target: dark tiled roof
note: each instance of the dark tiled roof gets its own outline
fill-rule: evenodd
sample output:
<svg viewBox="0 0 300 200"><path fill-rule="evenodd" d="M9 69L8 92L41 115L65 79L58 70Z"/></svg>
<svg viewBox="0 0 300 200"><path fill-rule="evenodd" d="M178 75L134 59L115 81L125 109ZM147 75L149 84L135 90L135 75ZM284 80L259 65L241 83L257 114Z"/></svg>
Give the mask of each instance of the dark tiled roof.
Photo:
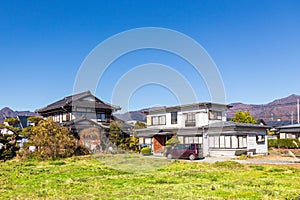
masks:
<svg viewBox="0 0 300 200"><path fill-rule="evenodd" d="M271 131L273 131L281 133L300 133L300 124L289 124L291 125L278 126Z"/></svg>
<svg viewBox="0 0 300 200"><path fill-rule="evenodd" d="M274 127L280 126L291 125L291 120L283 120L279 121L272 121L266 122L266 125ZM295 123L295 122L296 121L292 122Z"/></svg>
<svg viewBox="0 0 300 200"><path fill-rule="evenodd" d="M277 128L282 129L289 129L296 128L300 128L300 124L294 124L290 125L280 126Z"/></svg>
<svg viewBox="0 0 300 200"><path fill-rule="evenodd" d="M97 97L93 96L90 91L86 91L78 94L71 95L64 98L46 106L46 107L39 109L38 109L34 112L41 113L60 108L64 106L76 106L92 108L96 108L111 109L118 110L122 109L118 106L115 106L104 102L98 99ZM91 96L91 94L95 99L97 101L78 101L81 99L85 97Z"/></svg>

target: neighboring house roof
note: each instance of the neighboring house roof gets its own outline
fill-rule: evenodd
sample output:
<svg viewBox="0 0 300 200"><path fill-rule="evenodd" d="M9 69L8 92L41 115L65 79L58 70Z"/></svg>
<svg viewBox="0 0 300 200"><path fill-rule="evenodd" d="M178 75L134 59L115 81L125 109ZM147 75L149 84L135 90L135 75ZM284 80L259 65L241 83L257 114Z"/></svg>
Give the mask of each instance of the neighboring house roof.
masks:
<svg viewBox="0 0 300 200"><path fill-rule="evenodd" d="M50 104L43 108L39 109L38 109L34 112L41 113L62 108L63 107L71 107L73 106L93 108L98 108L107 109L118 110L122 109L118 106L112 105L108 103L102 101L93 95L92 95L90 91L86 91L81 93L68 96L51 104ZM79 101L87 97L91 97L95 99L95 101Z"/></svg>
<svg viewBox="0 0 300 200"><path fill-rule="evenodd" d="M220 121L222 122L218 122L212 123L206 126L203 127L208 128L212 128L229 127L236 127L253 128L270 128L270 126L268 126L257 124L251 124L235 122L227 121Z"/></svg>
<svg viewBox="0 0 300 200"><path fill-rule="evenodd" d="M294 124L292 125L288 125L277 127L278 132L291 133L300 133L300 124Z"/></svg>
<svg viewBox="0 0 300 200"><path fill-rule="evenodd" d="M287 125L291 125L292 124L291 120L283 120L279 121L272 121L266 122L266 125L274 127L284 126ZM293 121L294 125L296 122L297 121Z"/></svg>

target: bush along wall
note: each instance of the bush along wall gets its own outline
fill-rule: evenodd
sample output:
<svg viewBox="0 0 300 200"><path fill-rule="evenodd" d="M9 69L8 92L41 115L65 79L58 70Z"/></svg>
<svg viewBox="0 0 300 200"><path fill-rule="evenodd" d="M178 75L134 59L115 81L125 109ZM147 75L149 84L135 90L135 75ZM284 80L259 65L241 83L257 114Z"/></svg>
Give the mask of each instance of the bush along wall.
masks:
<svg viewBox="0 0 300 200"><path fill-rule="evenodd" d="M296 149L300 148L300 141L297 139L270 139L269 138L268 143L269 148L283 148L292 149Z"/></svg>
<svg viewBox="0 0 300 200"><path fill-rule="evenodd" d="M151 155L151 148L147 147L143 148L141 150L142 155Z"/></svg>

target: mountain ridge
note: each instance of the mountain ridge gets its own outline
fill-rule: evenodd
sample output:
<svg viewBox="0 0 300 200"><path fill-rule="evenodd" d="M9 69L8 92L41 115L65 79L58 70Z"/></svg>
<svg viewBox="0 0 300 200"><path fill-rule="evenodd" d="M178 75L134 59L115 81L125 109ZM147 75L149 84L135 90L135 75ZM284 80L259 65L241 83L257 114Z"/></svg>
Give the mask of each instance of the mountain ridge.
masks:
<svg viewBox="0 0 300 200"><path fill-rule="evenodd" d="M7 118L8 118L20 116L37 116L39 115L35 113L30 111L15 111L8 107L5 107L0 110L0 123L3 123L6 117Z"/></svg>

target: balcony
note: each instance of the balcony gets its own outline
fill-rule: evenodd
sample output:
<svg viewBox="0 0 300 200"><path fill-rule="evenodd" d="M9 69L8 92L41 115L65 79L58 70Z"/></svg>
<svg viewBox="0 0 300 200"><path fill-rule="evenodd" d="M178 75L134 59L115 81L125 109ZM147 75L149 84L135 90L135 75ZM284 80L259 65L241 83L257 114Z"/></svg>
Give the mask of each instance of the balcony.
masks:
<svg viewBox="0 0 300 200"><path fill-rule="evenodd" d="M192 127L196 126L196 122L194 121L186 121L185 123L185 127Z"/></svg>

